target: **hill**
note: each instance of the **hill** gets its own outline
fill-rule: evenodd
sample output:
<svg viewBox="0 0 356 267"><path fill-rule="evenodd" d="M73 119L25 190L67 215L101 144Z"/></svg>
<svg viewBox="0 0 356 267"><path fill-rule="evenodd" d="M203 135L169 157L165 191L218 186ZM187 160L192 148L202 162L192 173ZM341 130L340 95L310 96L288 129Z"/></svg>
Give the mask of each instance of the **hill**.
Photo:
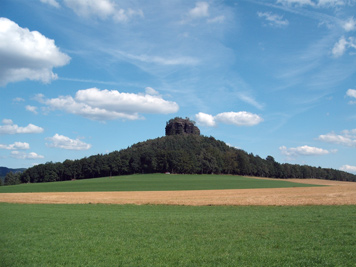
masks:
<svg viewBox="0 0 356 267"><path fill-rule="evenodd" d="M1 186L4 182L6 174L11 172L14 173L21 173L25 171L27 169L23 168L16 168L16 169L4 167L0 167L0 184Z"/></svg>
<svg viewBox="0 0 356 267"><path fill-rule="evenodd" d="M18 168L14 169L5 167L0 167L0 177L5 177L7 173L11 172L15 173L22 172L26 170L25 168Z"/></svg>
<svg viewBox="0 0 356 267"><path fill-rule="evenodd" d="M31 182L44 182L91 178L142 173L163 173L168 172L182 174L230 174L280 178L314 178L347 181L356 181L356 175L341 171L303 165L281 164L275 161L273 157L269 156L265 159L227 145L223 142L212 137L208 137L195 134L183 134L181 135L170 135L137 143L126 149L103 155L96 155L77 160L67 160L62 163L52 163L40 164L26 170L20 177L22 183Z"/></svg>

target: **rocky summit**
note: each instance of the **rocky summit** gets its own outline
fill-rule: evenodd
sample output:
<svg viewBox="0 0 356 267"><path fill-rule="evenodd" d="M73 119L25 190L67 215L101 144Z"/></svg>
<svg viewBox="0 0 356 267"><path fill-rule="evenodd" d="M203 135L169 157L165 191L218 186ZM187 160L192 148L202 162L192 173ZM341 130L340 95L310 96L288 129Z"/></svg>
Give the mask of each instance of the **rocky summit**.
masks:
<svg viewBox="0 0 356 267"><path fill-rule="evenodd" d="M177 117L167 122L165 129L165 132L166 136L173 135L185 135L187 134L200 135L200 131L198 127L194 125L196 123L188 118L185 119Z"/></svg>

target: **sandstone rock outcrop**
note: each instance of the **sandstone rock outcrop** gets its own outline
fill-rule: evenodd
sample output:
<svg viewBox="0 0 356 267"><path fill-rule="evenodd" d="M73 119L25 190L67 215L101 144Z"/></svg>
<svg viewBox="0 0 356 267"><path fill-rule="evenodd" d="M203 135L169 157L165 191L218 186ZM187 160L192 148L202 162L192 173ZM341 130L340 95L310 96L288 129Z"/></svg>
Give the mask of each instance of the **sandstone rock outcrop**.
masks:
<svg viewBox="0 0 356 267"><path fill-rule="evenodd" d="M177 117L173 119L172 119L166 123L166 125L165 132L166 136L171 135L182 135L189 134L200 135L200 131L198 127L194 125L196 124L188 118L184 119Z"/></svg>

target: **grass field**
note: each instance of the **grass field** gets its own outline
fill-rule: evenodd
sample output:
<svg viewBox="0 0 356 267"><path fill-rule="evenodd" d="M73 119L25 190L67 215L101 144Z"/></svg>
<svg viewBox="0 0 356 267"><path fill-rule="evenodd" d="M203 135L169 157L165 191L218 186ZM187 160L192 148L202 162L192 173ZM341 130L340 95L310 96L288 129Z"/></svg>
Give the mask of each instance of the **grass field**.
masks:
<svg viewBox="0 0 356 267"><path fill-rule="evenodd" d="M0 266L324 266L355 266L356 258L356 206L313 206L291 207L199 207L135 205L40 205L0 203L1 224L0 229Z"/></svg>
<svg viewBox="0 0 356 267"><path fill-rule="evenodd" d="M247 177L228 175L177 175L155 174L147 174L143 175L138 175L120 176L108 178L102 178L48 183L24 184L13 186L8 186L0 187L0 193L40 192L88 192L111 191L160 191L183 190L203 190L226 189L242 189L265 188L277 188L300 187L311 187L316 185L310 185L289 182L285 180L256 179Z"/></svg>

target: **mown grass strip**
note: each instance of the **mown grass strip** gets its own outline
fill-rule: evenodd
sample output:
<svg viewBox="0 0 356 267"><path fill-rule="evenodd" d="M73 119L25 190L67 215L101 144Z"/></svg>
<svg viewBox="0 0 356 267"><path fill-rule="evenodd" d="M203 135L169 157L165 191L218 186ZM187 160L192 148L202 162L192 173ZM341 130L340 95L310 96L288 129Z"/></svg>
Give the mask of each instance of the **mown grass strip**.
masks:
<svg viewBox="0 0 356 267"><path fill-rule="evenodd" d="M183 190L204 190L227 189L242 189L265 188L307 187L316 186L305 184L293 183L286 180L282 180L256 179L247 177L228 175L177 175L155 174L147 174L143 175L135 175L111 177L70 181L32 184L24 184L13 186L8 186L0 187L0 193L44 192L88 192L111 191L160 191Z"/></svg>
<svg viewBox="0 0 356 267"><path fill-rule="evenodd" d="M0 231L0 266L324 266L353 266L356 261L356 206L255 207L209 207L106 205L38 205L0 203L1 224Z"/></svg>

